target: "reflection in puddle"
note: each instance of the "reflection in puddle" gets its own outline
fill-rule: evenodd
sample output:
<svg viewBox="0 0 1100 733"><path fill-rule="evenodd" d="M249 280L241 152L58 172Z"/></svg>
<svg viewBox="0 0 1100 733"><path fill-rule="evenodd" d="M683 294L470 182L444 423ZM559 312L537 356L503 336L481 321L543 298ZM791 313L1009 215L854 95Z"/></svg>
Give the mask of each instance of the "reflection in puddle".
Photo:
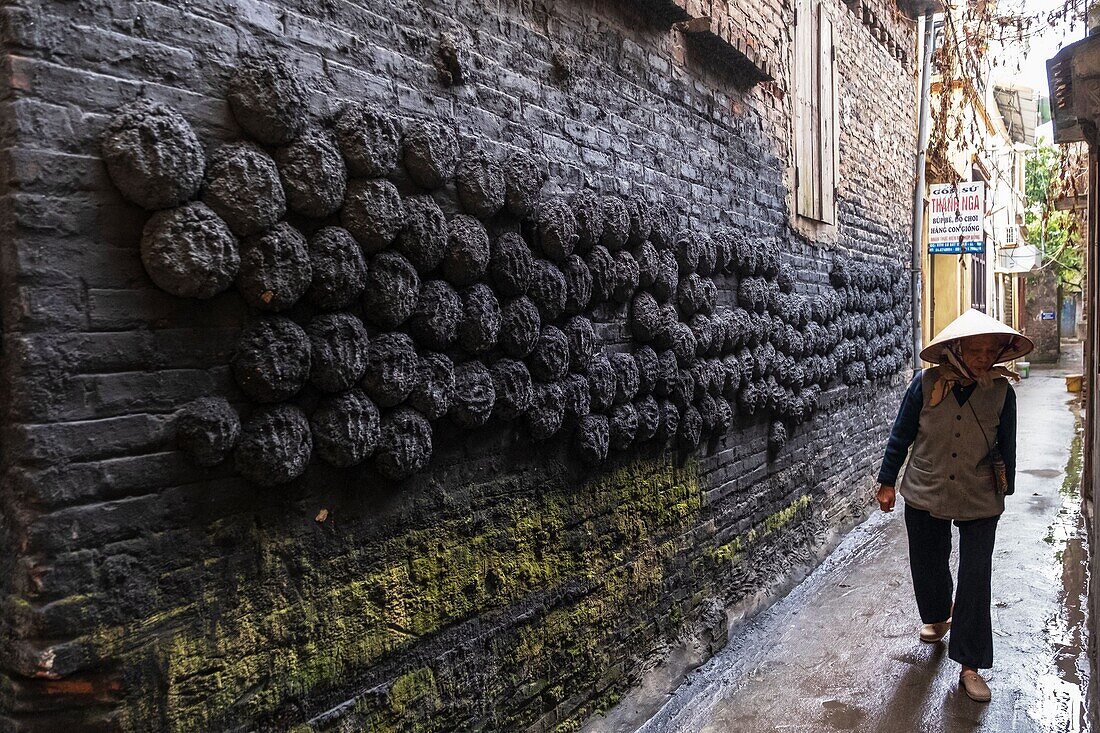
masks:
<svg viewBox="0 0 1100 733"><path fill-rule="evenodd" d="M823 720L826 724L835 729L842 730L855 730L867 716L866 710L839 700L826 700L821 704L825 710Z"/></svg>
<svg viewBox="0 0 1100 733"><path fill-rule="evenodd" d="M1019 472L1042 478L1054 478L1060 475L1062 472L1055 469L1023 469Z"/></svg>
<svg viewBox="0 0 1100 733"><path fill-rule="evenodd" d="M1080 480L1082 467L1083 427L1079 406L1073 405L1076 418L1075 432L1061 492L1062 505L1045 538L1052 546L1055 578L1061 581L1057 613L1048 620L1044 629L1051 646L1057 674L1040 674L1036 682L1041 695L1028 712L1040 730L1073 733L1090 730L1084 692L1089 685L1088 648L1088 631L1086 621L1088 575L1088 553L1086 520L1081 510Z"/></svg>

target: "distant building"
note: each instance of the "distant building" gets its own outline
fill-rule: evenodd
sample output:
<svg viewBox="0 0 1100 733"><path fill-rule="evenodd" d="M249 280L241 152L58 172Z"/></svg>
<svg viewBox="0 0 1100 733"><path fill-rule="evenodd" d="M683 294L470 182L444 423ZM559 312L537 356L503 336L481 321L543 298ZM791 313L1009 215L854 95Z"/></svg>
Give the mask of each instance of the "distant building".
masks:
<svg viewBox="0 0 1100 733"><path fill-rule="evenodd" d="M926 217L923 241L923 339L926 344L935 334L968 308L977 309L1018 328L1022 295L1019 275L1035 267L1038 253L1022 239L1025 202L1024 178L1026 154L1034 146L1039 104L1037 92L1026 87L995 82L988 62L971 58L968 67L981 69L980 74L951 74L946 82L941 68L933 68L931 114L943 133L937 146L934 134L927 165L928 194L931 213L945 185L974 183L969 189L980 199L980 227L962 241L945 242L938 232L934 212ZM938 14L934 36L934 58L940 59L951 29L960 27ZM947 121L936 119L947 110ZM944 102L945 93L953 98Z"/></svg>

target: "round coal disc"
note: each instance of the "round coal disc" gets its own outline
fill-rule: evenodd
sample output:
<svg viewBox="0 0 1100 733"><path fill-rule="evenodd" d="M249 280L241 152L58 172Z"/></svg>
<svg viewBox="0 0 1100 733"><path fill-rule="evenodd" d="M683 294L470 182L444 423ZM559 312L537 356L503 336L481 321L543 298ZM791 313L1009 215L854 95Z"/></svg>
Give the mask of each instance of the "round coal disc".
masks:
<svg viewBox="0 0 1100 733"><path fill-rule="evenodd" d="M241 264L237 279L237 289L249 305L260 310L271 311L281 311L290 308L306 293L312 283L312 268L307 242L299 231L285 222L281 222L260 234L245 238L240 245Z"/></svg>
<svg viewBox="0 0 1100 733"><path fill-rule="evenodd" d="M358 318L348 313L334 313L315 317L305 328L311 344L311 359L310 382L324 392L340 392L351 388L364 374L367 364L366 359L369 341L366 329Z"/></svg>
<svg viewBox="0 0 1100 733"><path fill-rule="evenodd" d="M558 433L564 423L564 400L563 391L560 383L535 383L532 404L525 414L525 420L529 433L534 440L546 440Z"/></svg>
<svg viewBox="0 0 1100 733"><path fill-rule="evenodd" d="M489 238L484 226L474 217L463 215L455 215L448 224L448 240L442 263L444 277L456 287L466 287L481 281L487 273L490 254Z"/></svg>
<svg viewBox="0 0 1100 733"><path fill-rule="evenodd" d="M309 125L290 143L277 149L274 155L286 195L288 207L297 213L307 217L326 218L341 208L345 197L348 179L346 165L341 155L334 135L328 129L315 125Z"/></svg>
<svg viewBox="0 0 1100 733"><path fill-rule="evenodd" d="M494 413L500 419L508 421L521 417L531 406L534 394L531 374L523 362L506 358L496 361L490 368L496 397Z"/></svg>
<svg viewBox="0 0 1100 733"><path fill-rule="evenodd" d="M505 205L509 213L517 217L526 217L534 211L537 204L538 195L548 176L545 165L527 152L517 151L508 158L503 167L503 172L505 187Z"/></svg>
<svg viewBox="0 0 1100 733"><path fill-rule="evenodd" d="M341 223L358 241L366 254L381 252L391 245L405 226L406 216L405 207L395 185L386 179L354 179L348 184L341 214Z"/></svg>
<svg viewBox="0 0 1100 733"><path fill-rule="evenodd" d="M458 325L457 334L458 345L466 352L476 356L489 352L497 345L502 325L503 315L501 307L495 295L488 286L480 283L466 289L461 293L462 305L462 315Z"/></svg>
<svg viewBox="0 0 1100 733"><path fill-rule="evenodd" d="M419 296L421 284L416 270L409 261L396 252L383 252L375 257L369 264L365 286L362 292L364 316L372 323L383 328L396 328L406 321L415 310Z"/></svg>
<svg viewBox="0 0 1100 733"><path fill-rule="evenodd" d="M526 360L531 373L535 378L545 382L557 381L564 378L568 372L570 363L569 340L563 331L554 326L544 326L534 349Z"/></svg>
<svg viewBox="0 0 1100 733"><path fill-rule="evenodd" d="M426 352L420 356L417 382L409 396L409 403L430 420L436 420L444 416L449 412L454 393L455 383L455 372L452 360L444 354L436 352Z"/></svg>
<svg viewBox="0 0 1100 733"><path fill-rule="evenodd" d="M602 463L607 457L610 444L610 427L608 418L604 415L594 415L582 417L576 433L576 448L578 455L585 464L592 465Z"/></svg>
<svg viewBox="0 0 1100 733"><path fill-rule="evenodd" d="M374 403L359 389L353 389L342 393L324 398L312 414L310 421L314 450L321 459L333 466L346 467L358 465L372 455L378 443L380 435L380 414Z"/></svg>
<svg viewBox="0 0 1100 733"><path fill-rule="evenodd" d="M348 307L359 298L366 284L367 276L367 263L357 242L348 231L340 227L330 226L318 230L309 241L309 257L312 275L311 285L306 293L307 299L322 310L333 310Z"/></svg>
<svg viewBox="0 0 1100 733"><path fill-rule="evenodd" d="M307 90L291 66L272 52L245 56L229 81L228 101L236 120L249 136L266 145L282 145L294 139L306 124L308 109Z"/></svg>
<svg viewBox="0 0 1100 733"><path fill-rule="evenodd" d="M457 366L455 373L455 390L449 415L450 419L459 427L470 428L478 427L487 423L495 407L496 395L492 375L480 361L469 361Z"/></svg>
<svg viewBox="0 0 1100 733"><path fill-rule="evenodd" d="M163 209L183 204L194 197L203 179L204 167L203 148L187 120L170 107L142 99L123 106L110 119L100 140L100 150L111 180L127 199L149 210Z"/></svg>
<svg viewBox="0 0 1100 733"><path fill-rule="evenodd" d="M595 330L590 320L582 316L574 316L564 324L563 329L568 339L569 345L570 365L573 370L580 371L586 367L595 352L597 344Z"/></svg>
<svg viewBox="0 0 1100 733"><path fill-rule="evenodd" d="M457 338L459 323L463 316L463 303L461 298L449 284L442 280L430 280L422 284L416 307L406 325L407 332L420 344L434 350L441 351L447 349Z"/></svg>
<svg viewBox="0 0 1100 733"><path fill-rule="evenodd" d="M269 316L254 320L242 329L231 363L232 372L239 387L252 399L259 402L279 402L292 397L303 387L310 374L311 362L311 348L310 341L305 331L290 319L277 316Z"/></svg>
<svg viewBox="0 0 1100 733"><path fill-rule="evenodd" d="M448 242L448 234L446 218L439 206L432 197L424 195L408 196L403 201L405 216L405 225L398 236L394 248L411 262L422 275L433 271L441 264Z"/></svg>
<svg viewBox="0 0 1100 733"><path fill-rule="evenodd" d="M367 351L367 367L361 382L361 386L372 400L381 407L391 407L399 404L407 398L419 381L419 358L411 338L406 334L399 332L387 332L373 336Z"/></svg>
<svg viewBox="0 0 1100 733"><path fill-rule="evenodd" d="M614 402L618 404L629 402L637 395L640 378L637 363L632 354L624 352L616 352L610 356L611 367L615 375L615 389Z"/></svg>
<svg viewBox="0 0 1100 733"><path fill-rule="evenodd" d="M490 248L489 273L494 288L501 297L514 297L526 294L531 280L531 271L534 259L530 249L521 236L513 232L507 232L492 241Z"/></svg>
<svg viewBox="0 0 1100 733"><path fill-rule="evenodd" d="M578 239L575 249L581 253L587 253L591 248L599 243L603 233L604 225L603 203L601 197L595 192L589 189L585 189L574 194L569 202L576 221Z"/></svg>
<svg viewBox="0 0 1100 733"><path fill-rule="evenodd" d="M630 232L630 214L625 201L621 197L614 195L604 196L602 203L604 225L600 243L610 251L614 252L622 249L627 245Z"/></svg>
<svg viewBox="0 0 1100 733"><path fill-rule="evenodd" d="M479 152L463 156L458 162L455 174L455 183L458 201L467 213L482 220L492 219L505 205L506 184L502 166L486 154Z"/></svg>
<svg viewBox="0 0 1100 733"><path fill-rule="evenodd" d="M164 291L176 296L207 299L227 289L237 276L240 266L238 242L226 224L205 204L195 202L177 208L156 212L144 225L140 247L142 264L153 282Z"/></svg>
<svg viewBox="0 0 1100 733"><path fill-rule="evenodd" d="M458 159L458 144L453 132L443 125L432 122L418 122L409 126L404 137L402 152L404 166L410 177L421 187L430 190L441 187L453 179Z"/></svg>
<svg viewBox="0 0 1100 733"><path fill-rule="evenodd" d="M202 189L202 200L216 212L239 237L261 232L282 219L286 212L286 199L275 161L258 146L247 142L223 144L211 155L206 171Z"/></svg>
<svg viewBox="0 0 1100 733"><path fill-rule="evenodd" d="M240 436L241 426L239 417L228 401L220 397L204 397L189 403L179 414L176 420L176 433L178 445L197 466L209 467L222 463L234 449Z"/></svg>
<svg viewBox="0 0 1100 733"><path fill-rule="evenodd" d="M313 448L312 437L308 419L298 407L288 404L280 404L259 409L243 425L234 460L237 471L249 481L262 486L272 486L290 482L304 473L311 457Z"/></svg>
<svg viewBox="0 0 1100 733"><path fill-rule="evenodd" d="M387 113L376 107L360 103L351 103L344 107L334 120L334 130L339 148L352 175L365 178L379 178L391 174L397 165L400 148L400 132L396 121Z"/></svg>
<svg viewBox="0 0 1100 733"><path fill-rule="evenodd" d="M571 255L578 239L576 219L570 206L563 198L554 197L542 200L537 210L535 225L539 247L544 257L555 262L561 262Z"/></svg>
<svg viewBox="0 0 1100 733"><path fill-rule="evenodd" d="M614 406L609 416L609 446L615 450L626 450L634 441L637 430L637 413L631 403L622 403Z"/></svg>
<svg viewBox="0 0 1100 733"><path fill-rule="evenodd" d="M591 407L593 411L602 412L609 409L614 400L616 384L616 377L610 362L607 357L602 354L595 354L584 371L589 383Z"/></svg>
<svg viewBox="0 0 1100 733"><path fill-rule="evenodd" d="M541 332L541 318L535 305L527 296L521 296L506 303L502 309L499 337L499 344L504 353L514 358L525 358L534 349Z"/></svg>
<svg viewBox="0 0 1100 733"><path fill-rule="evenodd" d="M423 469L430 461L433 450L431 425L425 417L412 408L399 408L385 416L381 421L380 434L375 460L375 466L382 475L394 480L403 480Z"/></svg>
<svg viewBox="0 0 1100 733"><path fill-rule="evenodd" d="M567 298L567 283L564 275L551 261L536 258L532 264L530 285L527 293L538 309L543 322L548 323L556 321L563 314Z"/></svg>

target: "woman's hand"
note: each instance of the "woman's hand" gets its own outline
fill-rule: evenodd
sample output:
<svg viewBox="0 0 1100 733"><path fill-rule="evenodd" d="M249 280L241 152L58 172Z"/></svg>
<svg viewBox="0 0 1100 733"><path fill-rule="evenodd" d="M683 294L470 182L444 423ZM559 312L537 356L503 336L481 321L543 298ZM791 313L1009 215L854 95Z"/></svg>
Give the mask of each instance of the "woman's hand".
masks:
<svg viewBox="0 0 1100 733"><path fill-rule="evenodd" d="M883 512L892 512L894 508L896 498L895 487L882 484L880 484L877 493L876 497Z"/></svg>

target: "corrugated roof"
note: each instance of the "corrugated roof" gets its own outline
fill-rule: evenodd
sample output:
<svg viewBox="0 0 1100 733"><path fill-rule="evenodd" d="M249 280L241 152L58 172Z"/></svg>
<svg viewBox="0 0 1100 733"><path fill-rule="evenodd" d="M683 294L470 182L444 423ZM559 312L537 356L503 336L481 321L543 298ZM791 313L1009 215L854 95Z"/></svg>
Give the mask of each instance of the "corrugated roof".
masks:
<svg viewBox="0 0 1100 733"><path fill-rule="evenodd" d="M994 87L993 93L1002 119L1012 141L1034 146L1036 139L1036 129L1039 120L1038 103L1038 95L1034 89L1017 85L997 83Z"/></svg>

